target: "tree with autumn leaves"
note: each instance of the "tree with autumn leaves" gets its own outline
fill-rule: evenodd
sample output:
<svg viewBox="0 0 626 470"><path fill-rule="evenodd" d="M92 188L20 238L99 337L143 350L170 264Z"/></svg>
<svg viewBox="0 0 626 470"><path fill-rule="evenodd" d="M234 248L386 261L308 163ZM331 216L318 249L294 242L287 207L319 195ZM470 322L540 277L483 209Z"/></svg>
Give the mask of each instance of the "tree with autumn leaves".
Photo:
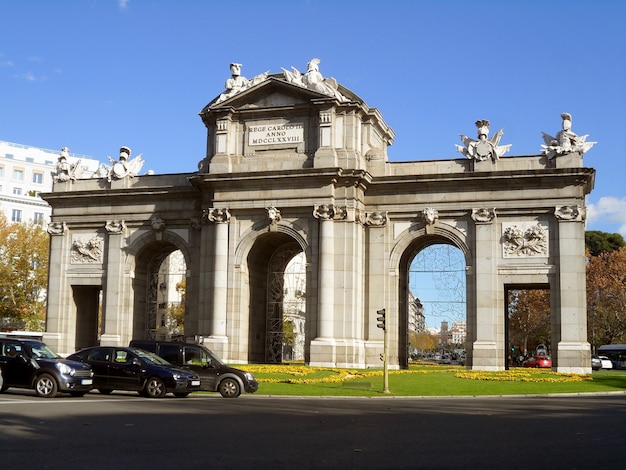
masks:
<svg viewBox="0 0 626 470"><path fill-rule="evenodd" d="M604 344L626 343L626 245L611 252L606 251L590 257L587 266L587 289L588 339L595 348Z"/></svg>
<svg viewBox="0 0 626 470"><path fill-rule="evenodd" d="M626 243L620 234L612 234L596 231L587 231L586 236L587 258L586 284L587 288L587 312L588 340L594 349L604 344L626 343ZM518 347L524 352L531 353L538 343L550 344L550 308L549 290L533 289L509 290L509 344Z"/></svg>
<svg viewBox="0 0 626 470"><path fill-rule="evenodd" d="M9 223L3 213L0 213L0 330L18 330L43 331L45 327L45 314L49 248L49 236L41 226L33 224Z"/></svg>

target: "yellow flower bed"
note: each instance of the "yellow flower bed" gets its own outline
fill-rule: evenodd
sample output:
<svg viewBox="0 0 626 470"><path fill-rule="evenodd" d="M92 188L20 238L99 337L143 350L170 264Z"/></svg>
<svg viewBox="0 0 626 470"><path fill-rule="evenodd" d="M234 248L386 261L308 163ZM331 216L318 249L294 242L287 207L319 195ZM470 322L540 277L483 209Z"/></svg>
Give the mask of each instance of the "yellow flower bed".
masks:
<svg viewBox="0 0 626 470"><path fill-rule="evenodd" d="M458 371L454 377L474 380L495 381L533 382L580 382L592 379L591 375L585 375L561 373L554 372L550 370L524 369L512 369L501 371L486 371L472 370Z"/></svg>
<svg viewBox="0 0 626 470"><path fill-rule="evenodd" d="M301 384L334 383L383 375L383 370L365 370L311 367L303 365L264 365L249 364L237 366L256 375L259 382L266 383L282 383ZM426 374L454 372L456 378L475 380L496 381L534 382L578 382L592 379L591 375L584 375L557 373L550 370L524 369L514 369L498 371L461 370L457 367L445 367L434 366L417 369L401 370L390 370L388 375L413 374ZM266 374L283 376L281 377L262 377Z"/></svg>

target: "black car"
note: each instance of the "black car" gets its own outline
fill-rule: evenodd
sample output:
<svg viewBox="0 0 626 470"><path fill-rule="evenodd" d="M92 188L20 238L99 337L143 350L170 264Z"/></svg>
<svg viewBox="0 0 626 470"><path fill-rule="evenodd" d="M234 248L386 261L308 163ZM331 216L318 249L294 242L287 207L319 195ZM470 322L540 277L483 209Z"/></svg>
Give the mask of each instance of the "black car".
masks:
<svg viewBox="0 0 626 470"><path fill-rule="evenodd" d="M194 391L199 390L200 382L199 376L189 370L183 370L176 367L155 354L135 348L123 347L100 346L81 349L67 358L90 365L94 372L94 386L100 393L108 394L115 390L137 391L142 395L152 398L161 398L167 393L172 393L177 397L185 397Z"/></svg>
<svg viewBox="0 0 626 470"><path fill-rule="evenodd" d="M59 392L69 393L73 396L83 396L93 388L93 372L88 365L65 359L54 352L44 343L38 340L0 337L0 392L5 392L9 387L33 389L37 396L47 398L55 397Z"/></svg>
<svg viewBox="0 0 626 470"><path fill-rule="evenodd" d="M134 347L143 349L157 354L169 362L181 367L189 368L200 376L201 383L200 390L213 392L218 391L224 398L236 398L244 391L251 394L258 390L258 383L252 374L226 365L209 349L200 344L181 342L168 342L149 340L133 340L130 344Z"/></svg>

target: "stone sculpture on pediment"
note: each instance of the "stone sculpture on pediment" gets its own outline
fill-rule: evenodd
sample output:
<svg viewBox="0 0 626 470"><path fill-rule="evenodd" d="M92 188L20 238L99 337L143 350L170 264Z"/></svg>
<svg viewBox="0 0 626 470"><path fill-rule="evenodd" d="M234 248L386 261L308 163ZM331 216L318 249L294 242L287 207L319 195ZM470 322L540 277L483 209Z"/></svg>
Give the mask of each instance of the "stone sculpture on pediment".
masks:
<svg viewBox="0 0 626 470"><path fill-rule="evenodd" d="M468 158L479 161L484 161L490 158L494 162L498 160L511 148L512 144L503 145L499 145L503 133L502 129L498 130L491 138L488 138L489 132L489 121L484 119L476 121L477 133L477 140L472 139L464 135L460 135L462 141L466 147L455 144L457 150Z"/></svg>
<svg viewBox="0 0 626 470"><path fill-rule="evenodd" d="M242 64L234 62L230 64L231 78L226 80L225 87L226 91L217 98L214 104L218 104L226 100L267 79L269 71L263 73L256 76L250 80L241 75L241 70Z"/></svg>
<svg viewBox="0 0 626 470"><path fill-rule="evenodd" d="M348 101L338 90L338 86L337 81L333 78L324 78L319 70L320 59L314 57L307 65L307 70L303 75L299 70L292 66L292 72L283 68L284 78L290 83L336 98L341 101Z"/></svg>
<svg viewBox="0 0 626 470"><path fill-rule="evenodd" d="M573 153L577 153L584 154L598 142L586 142L588 135L578 136L572 130L572 116L568 113L561 113L562 123L562 130L557 133L555 138L544 132L542 134L545 145L541 145L543 153L552 159L558 156Z"/></svg>
<svg viewBox="0 0 626 470"><path fill-rule="evenodd" d="M548 229L540 224L534 224L524 230L516 225L513 225L503 229L503 248L505 257L520 256L530 257L535 256L548 256Z"/></svg>
<svg viewBox="0 0 626 470"><path fill-rule="evenodd" d="M97 236L87 239L78 238L73 241L71 252L71 263L101 263L103 260L103 254L104 240L100 237Z"/></svg>

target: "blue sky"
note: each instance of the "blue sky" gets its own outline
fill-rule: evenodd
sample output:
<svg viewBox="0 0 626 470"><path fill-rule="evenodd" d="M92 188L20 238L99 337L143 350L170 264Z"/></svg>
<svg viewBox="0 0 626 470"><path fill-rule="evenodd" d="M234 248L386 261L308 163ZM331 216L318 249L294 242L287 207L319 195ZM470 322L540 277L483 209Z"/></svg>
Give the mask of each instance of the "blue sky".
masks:
<svg viewBox="0 0 626 470"><path fill-rule="evenodd" d="M144 170L166 173L194 172L205 151L206 131L197 113L224 89L231 61L243 64L242 74L248 78L266 71L277 73L294 66L303 72L309 59L319 58L322 75L334 78L380 111L397 136L389 151L390 161L462 158L453 145L460 144L459 134L475 135L475 120L489 119L492 131L504 128L501 144L513 144L508 155L531 155L541 153L541 130L553 135L561 128L561 112L573 115L573 131L599 143L583 156L585 165L597 169L595 188L588 198L588 229L626 234L625 146L626 123L626 0L515 1L323 0L250 1L148 0L0 0L0 103L0 140L53 149L69 147L72 152L89 155L106 163L124 144L145 158Z"/></svg>
<svg viewBox="0 0 626 470"><path fill-rule="evenodd" d="M0 0L3 26L0 30L0 139L55 150L67 145L73 153L89 155L106 163L125 144L146 159L145 168L160 173L194 172L205 151L206 132L197 112L223 90L231 61L243 63L242 74L248 78L268 70L274 74L292 66L304 71L310 58L319 57L322 75L335 78L363 98L369 106L378 108L397 136L389 151L391 161L463 158L455 149L460 134L474 135L476 119L489 119L493 131L504 128L503 144L512 143L509 155L539 154L542 130L553 135L560 129L562 111L573 115L573 131L599 143L584 156L585 165L597 169L595 189L588 198L588 228L626 234L626 203L624 149L626 130L626 2L622 0L517 1L321 0L254 1L146 0Z"/></svg>

